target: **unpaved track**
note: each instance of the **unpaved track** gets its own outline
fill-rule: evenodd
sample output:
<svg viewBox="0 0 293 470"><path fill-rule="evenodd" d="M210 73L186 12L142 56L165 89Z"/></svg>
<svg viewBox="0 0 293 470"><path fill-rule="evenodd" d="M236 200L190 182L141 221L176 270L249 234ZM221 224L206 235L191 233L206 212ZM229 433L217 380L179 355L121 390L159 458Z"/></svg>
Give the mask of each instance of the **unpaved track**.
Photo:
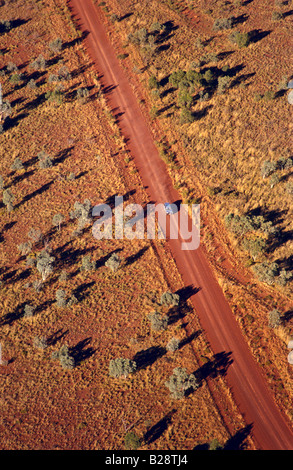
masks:
<svg viewBox="0 0 293 470"><path fill-rule="evenodd" d="M227 371L227 379L235 400L247 424L253 424L252 433L257 448L265 450L293 450L293 435L292 428L285 417L279 411L258 365L254 360L228 304L213 274L209 264L201 248L194 251L182 251L180 240L169 240L170 246L175 260L185 285L199 288L198 292L191 296L191 300L199 316L202 325L214 353L231 353L232 362ZM112 87L107 96L108 101L115 114L122 113L119 117L119 126L123 135L128 139L127 145L130 149L150 199L154 202L177 201L180 197L173 187L165 165L159 156L150 131L140 110L133 91L110 43L98 11L91 0L73 0L68 2L75 19L83 31L89 31L85 43L98 71L102 76L101 81L104 87Z"/></svg>

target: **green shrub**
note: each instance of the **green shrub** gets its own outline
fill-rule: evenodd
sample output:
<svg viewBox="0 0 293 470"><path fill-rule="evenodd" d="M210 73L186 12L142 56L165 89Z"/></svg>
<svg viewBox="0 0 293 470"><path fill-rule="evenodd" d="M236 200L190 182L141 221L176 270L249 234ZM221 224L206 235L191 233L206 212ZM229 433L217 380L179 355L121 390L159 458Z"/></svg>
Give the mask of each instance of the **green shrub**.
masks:
<svg viewBox="0 0 293 470"><path fill-rule="evenodd" d="M49 44L49 47L52 52L56 53L60 53L62 49L62 39L59 37L58 37Z"/></svg>
<svg viewBox="0 0 293 470"><path fill-rule="evenodd" d="M155 76L156 75L152 75L149 79L148 82L149 88L152 89L158 89L159 87L159 83Z"/></svg>
<svg viewBox="0 0 293 470"><path fill-rule="evenodd" d="M135 432L130 432L126 433L124 441L125 445L125 448L128 450L136 450L140 447L141 443L141 439L137 436Z"/></svg>
<svg viewBox="0 0 293 470"><path fill-rule="evenodd" d="M112 270L114 272L116 272L119 268L121 264L122 261L120 257L115 253L113 253L105 263L105 267L106 266Z"/></svg>
<svg viewBox="0 0 293 470"><path fill-rule="evenodd" d="M281 325L281 314L279 310L277 309L272 309L268 314L268 326L271 328L275 328Z"/></svg>
<svg viewBox="0 0 293 470"><path fill-rule="evenodd" d="M187 108L183 108L181 111L180 118L180 124L186 124L194 122L195 118L194 114L188 109Z"/></svg>
<svg viewBox="0 0 293 470"><path fill-rule="evenodd" d="M230 41L234 44L234 43L238 45L239 48L247 47L250 43L250 39L249 34L244 32L235 31L231 33L231 34L229 37Z"/></svg>
<svg viewBox="0 0 293 470"><path fill-rule="evenodd" d="M221 30L230 29L233 27L233 19L232 17L230 18L222 18L216 19L213 25L213 30L217 31Z"/></svg>
<svg viewBox="0 0 293 470"><path fill-rule="evenodd" d="M67 345L63 345L59 350L52 353L51 358L59 360L61 365L63 369L67 369L69 370L73 369L76 365L75 359L74 358L70 353L70 351Z"/></svg>
<svg viewBox="0 0 293 470"><path fill-rule="evenodd" d="M137 368L136 362L132 360L123 358L118 358L110 361L109 366L109 375L112 377L117 378L122 377L126 378L129 374L131 374L135 372Z"/></svg>
<svg viewBox="0 0 293 470"><path fill-rule="evenodd" d="M199 387L199 383L196 378L193 374L188 374L185 368L178 367L173 370L173 374L165 384L170 391L172 398L179 399L184 398L189 391L195 390Z"/></svg>
<svg viewBox="0 0 293 470"><path fill-rule="evenodd" d="M161 304L171 306L178 306L180 301L180 297L179 294L168 292L164 292L161 297Z"/></svg>
<svg viewBox="0 0 293 470"><path fill-rule="evenodd" d="M164 315L165 316L162 315L158 312L154 312L148 315L148 317L151 323L151 326L152 330L157 331L162 331L167 329L168 323L168 317Z"/></svg>

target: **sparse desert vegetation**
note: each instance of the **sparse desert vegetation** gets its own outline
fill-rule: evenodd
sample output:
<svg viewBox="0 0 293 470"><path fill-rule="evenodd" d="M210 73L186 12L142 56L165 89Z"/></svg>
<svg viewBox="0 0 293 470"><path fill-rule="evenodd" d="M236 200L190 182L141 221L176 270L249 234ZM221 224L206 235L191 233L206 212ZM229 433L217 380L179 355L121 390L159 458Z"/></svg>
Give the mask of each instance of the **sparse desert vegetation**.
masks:
<svg viewBox="0 0 293 470"><path fill-rule="evenodd" d="M6 18L0 29L0 74L3 120L0 137L1 211L0 289L1 307L0 325L1 363L0 367L1 399L1 449L191 449L199 445L209 446L214 440L228 446L232 436L237 435L238 447L254 447L224 379L225 360L218 366L201 329L171 255L163 241L96 240L92 235L92 206L100 201L111 204L116 193L128 200L145 204L147 197L111 111L108 107L98 76L82 43L82 36L72 21L70 12L65 1L1 2L1 17ZM181 399L173 401L165 384L174 369L182 367L188 374ZM154 310L163 320L163 328L153 327L148 317ZM155 47L144 32L139 39L150 52ZM151 33L158 34L165 29L153 24ZM212 394L207 381L213 369ZM225 419L219 410L218 405L229 413ZM188 315L192 321L187 329L184 325ZM193 374L197 374L199 383L192 381ZM195 426L187 423L191 416Z"/></svg>
<svg viewBox="0 0 293 470"><path fill-rule="evenodd" d="M107 104L107 93L84 46L83 39L64 0L2 2L0 30L0 153L1 226L0 239L0 341L4 360L0 366L1 400L1 449L204 449L255 448L225 381L225 373L230 363L229 354L213 355L168 248L163 241L135 240L96 240L92 234L92 207L101 201L112 205L116 194L123 195L126 201L147 204L147 196L114 116ZM122 68L126 71L163 160L184 202L201 203L202 244L253 355L261 367L278 405L292 420L292 368L287 361L287 343L292 333L292 150L289 137L292 130L286 84L292 76L286 45L291 33L291 2L199 0L106 1L94 3L101 11Z"/></svg>
<svg viewBox="0 0 293 470"><path fill-rule="evenodd" d="M114 0L109 0L103 5L105 19L114 12L121 20L114 24L108 23L117 52L123 48L129 55L123 64L132 82L146 118L150 120L154 138L162 157L167 164L175 186L180 192L184 202L196 201L201 203L202 236L201 243L205 247L213 268L254 355L266 373L278 404L291 419L291 410L288 400L291 388L292 371L287 361L287 343L292 334L292 201L290 189L292 174L291 109L287 99L287 85L293 73L288 62L288 39L291 35L292 3L285 2L203 1L124 2L123 6ZM268 313L276 308L282 313L277 329L268 328Z"/></svg>

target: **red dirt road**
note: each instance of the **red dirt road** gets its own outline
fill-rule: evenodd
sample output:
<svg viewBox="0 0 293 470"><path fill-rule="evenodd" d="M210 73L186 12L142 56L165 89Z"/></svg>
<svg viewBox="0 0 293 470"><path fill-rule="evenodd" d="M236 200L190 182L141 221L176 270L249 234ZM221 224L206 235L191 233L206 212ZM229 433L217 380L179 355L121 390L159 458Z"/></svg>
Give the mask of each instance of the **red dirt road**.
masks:
<svg viewBox="0 0 293 470"><path fill-rule="evenodd" d="M201 247L194 251L182 251L180 240L169 240L170 246L175 260L185 285L200 289L190 297L214 353L231 353L232 364L228 368L226 377L236 402L247 424L252 424L252 434L257 448L264 450L293 450L293 435L292 428L277 407L260 369L254 360L236 321ZM101 76L101 81L104 87L108 87L107 100L115 114L119 114L119 126L133 157L149 196L153 202L178 201L180 197L173 187L164 162L161 160L149 129L140 110L134 94L125 74L118 61L114 50L108 38L99 13L92 0L73 0L68 2L75 19L83 31L88 31L85 44Z"/></svg>

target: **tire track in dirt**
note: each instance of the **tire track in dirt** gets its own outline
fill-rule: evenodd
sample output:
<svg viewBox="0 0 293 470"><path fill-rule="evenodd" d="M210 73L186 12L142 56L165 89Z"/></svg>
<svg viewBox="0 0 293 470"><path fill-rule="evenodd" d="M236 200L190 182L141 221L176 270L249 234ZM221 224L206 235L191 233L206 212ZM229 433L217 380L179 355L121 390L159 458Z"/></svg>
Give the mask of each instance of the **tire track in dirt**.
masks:
<svg viewBox="0 0 293 470"><path fill-rule="evenodd" d="M236 321L201 247L194 251L182 251L180 240L170 240L169 245L184 284L198 289L190 298L198 314L201 323L214 353L231 353L232 363L227 370L227 380L235 400L248 425L253 424L252 434L258 448L269 450L286 450L293 449L293 433L290 425L277 407L260 368L253 358ZM96 8L91 0L85 0L81 3L76 0L68 1L75 19L83 31L88 31L85 44L101 76L101 82L107 92L106 97L109 104L119 115L119 127L125 138L148 194L154 203L180 200L180 196L173 187L164 162L160 158L133 92L114 52Z"/></svg>

